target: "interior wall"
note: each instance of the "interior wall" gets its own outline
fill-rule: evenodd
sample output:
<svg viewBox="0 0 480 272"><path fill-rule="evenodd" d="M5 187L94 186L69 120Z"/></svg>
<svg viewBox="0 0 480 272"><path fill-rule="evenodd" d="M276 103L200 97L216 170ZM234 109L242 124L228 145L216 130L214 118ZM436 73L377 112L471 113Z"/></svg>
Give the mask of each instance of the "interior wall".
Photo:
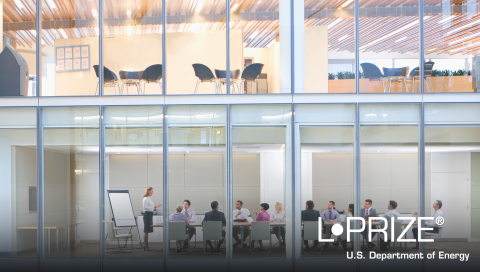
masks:
<svg viewBox="0 0 480 272"><path fill-rule="evenodd" d="M471 193L470 191L471 198L471 239L480 239L480 228L477 226L480 226L480 152L471 152Z"/></svg>
<svg viewBox="0 0 480 272"><path fill-rule="evenodd" d="M328 93L328 57L329 59L328 50L328 30L327 26L307 26L304 31L305 39L304 48L305 52L304 69L305 72L304 77L305 86L304 93Z"/></svg>

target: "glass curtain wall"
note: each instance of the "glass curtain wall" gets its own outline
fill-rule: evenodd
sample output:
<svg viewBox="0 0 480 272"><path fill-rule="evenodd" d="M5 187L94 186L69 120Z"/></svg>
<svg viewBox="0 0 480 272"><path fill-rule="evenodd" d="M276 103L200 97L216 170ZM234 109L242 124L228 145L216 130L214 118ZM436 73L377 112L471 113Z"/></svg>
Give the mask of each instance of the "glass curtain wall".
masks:
<svg viewBox="0 0 480 272"><path fill-rule="evenodd" d="M0 179L0 205L3 207L0 212L1 217L0 226L1 231L0 236L0 258L37 258L37 184L36 171L37 167L36 140L36 108L8 108L0 108L0 150L1 157L0 170L1 174Z"/></svg>
<svg viewBox="0 0 480 272"><path fill-rule="evenodd" d="M0 97L31 96L36 96L36 79L38 75L36 69L36 42L37 38L36 23L36 1L4 0L0 2L0 28L2 36L0 38L0 78Z"/></svg>
<svg viewBox="0 0 480 272"><path fill-rule="evenodd" d="M480 46L478 42L479 33L478 30L479 0L463 0L459 1L445 0L435 0L431 1L425 1L424 10L424 43L425 63L424 92L477 92L480 85L478 81L478 68L480 58L477 57Z"/></svg>
<svg viewBox="0 0 480 272"><path fill-rule="evenodd" d="M98 69L100 55L98 38L99 34L98 24L100 7L98 0L86 1L48 0L42 0L42 38L41 42L42 50L41 62L42 66L42 83L41 96L90 96L99 95L99 86Z"/></svg>
<svg viewBox="0 0 480 272"><path fill-rule="evenodd" d="M361 207L359 216L366 218L373 217L385 217L389 223L392 216L397 217L401 216L416 217L420 216L420 200L419 159L420 105L416 104L360 104L360 131L360 198ZM385 227L378 221L366 226L366 231L362 233L362 255L368 259L370 251L381 251L406 250L417 254L419 249L411 249L416 245L412 243L385 243L389 240L379 234L372 233L372 240L368 240L368 231ZM409 221L402 221L398 227L389 225L396 233L408 225ZM413 239L412 232L409 231L406 238ZM421 260L413 260L412 263L421 262Z"/></svg>
<svg viewBox="0 0 480 272"><path fill-rule="evenodd" d="M167 24L166 29L166 56L168 60L167 70L167 89L169 95L190 94L226 94L226 87L218 82L225 79L226 63L226 0L203 0L197 1L169 0L166 5Z"/></svg>
<svg viewBox="0 0 480 272"><path fill-rule="evenodd" d="M110 260L119 259L159 259L164 256L159 251L163 245L163 214L161 205L163 201L163 106L116 106L103 108L103 128L105 140L104 174L105 200L104 206L105 218L105 258ZM125 239L121 239L122 235L132 235L125 249ZM134 251L130 254L115 254L124 251ZM147 205L150 201L154 204Z"/></svg>
<svg viewBox="0 0 480 272"><path fill-rule="evenodd" d="M226 106L213 106L167 106L166 116L168 141L168 218L165 222L169 223L168 232L168 257L173 260L180 260L196 258L209 259L225 259L225 233L224 229L226 213L226 184L227 180L226 167L226 129L227 117ZM170 262L181 266L183 262Z"/></svg>
<svg viewBox="0 0 480 272"><path fill-rule="evenodd" d="M345 251L354 251L353 242L348 243L345 237L333 235L331 229L334 224L341 224L346 231L346 216L357 216L354 212L354 186L355 176L354 149L356 104L333 104L331 105L295 105L296 158L296 176L300 181L300 192L295 195L300 196L299 206L295 212L301 214L300 221L296 222L297 228L301 229L303 243L297 242L301 246L302 258L345 258ZM317 239L311 239L312 235L318 237L318 219L321 215L323 222L322 239L334 239L334 242L324 242L318 243ZM310 228L313 223L314 228Z"/></svg>
<svg viewBox="0 0 480 272"><path fill-rule="evenodd" d="M233 204L234 209L232 213L233 221L233 258L255 258L253 254L268 253L258 258L287 258L291 256L292 234L291 224L293 207L291 205L291 123L292 113L290 105L239 105L231 107L232 168L233 184Z"/></svg>
<svg viewBox="0 0 480 272"><path fill-rule="evenodd" d="M305 74L304 78L305 84L305 93L355 93L355 19L354 10L355 2L352 0L333 2L325 0L304 0L305 21L304 36L304 46L305 50L304 67Z"/></svg>
<svg viewBox="0 0 480 272"><path fill-rule="evenodd" d="M443 225L436 222L427 223L434 228L431 233L425 233L427 239L434 239L434 242L425 243L427 254L436 251L436 259L440 251L447 253L465 253L470 254L470 258L479 257L478 246L480 235L480 178L479 174L480 164L480 104L476 103L468 104L441 103L436 104L425 104L425 139L426 151L425 170L426 182L425 205L426 209L425 216L432 216L436 219L440 216L444 218Z"/></svg>
<svg viewBox="0 0 480 272"><path fill-rule="evenodd" d="M104 41L103 45L105 73L104 78L104 95L133 95L162 94L162 0L143 1L123 0L106 0L104 11Z"/></svg>
<svg viewBox="0 0 480 272"><path fill-rule="evenodd" d="M46 246L45 255L47 259L99 259L99 214L100 210L99 203L99 119L99 107L53 107L41 109L42 116L43 150L44 177L44 227L46 231L45 242Z"/></svg>
<svg viewBox="0 0 480 272"><path fill-rule="evenodd" d="M393 2L386 0L375 1L359 0L359 43L361 78L359 92L382 93L401 92L420 92L419 79L419 51L420 47L418 1L407 1ZM423 17L426 21L428 16Z"/></svg>

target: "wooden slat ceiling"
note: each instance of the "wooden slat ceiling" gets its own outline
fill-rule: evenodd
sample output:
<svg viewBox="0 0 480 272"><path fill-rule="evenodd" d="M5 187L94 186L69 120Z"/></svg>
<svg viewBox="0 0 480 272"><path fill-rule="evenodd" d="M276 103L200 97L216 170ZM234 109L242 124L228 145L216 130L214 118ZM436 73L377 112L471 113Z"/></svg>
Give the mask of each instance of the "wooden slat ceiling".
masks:
<svg viewBox="0 0 480 272"><path fill-rule="evenodd" d="M361 52L419 53L419 43L418 0L359 0L360 48ZM450 0L446 6L444 0L425 0L425 52L443 54L477 54L480 50L480 16L478 12L480 0L469 1L465 0ZM44 46L53 46L55 39L67 38L98 37L97 19L99 7L98 0L42 0L42 19L54 27L45 27L42 34ZM162 34L161 22L162 6L160 0L105 0L105 36L137 34ZM244 29L244 46L249 47L268 47L279 33L279 0L231 0L231 23L231 29ZM304 0L305 16L304 26L329 26L328 37L329 50L354 52L354 21L353 15L354 0ZM168 33L225 30L226 26L225 19L226 0L168 0L166 8ZM25 47L35 48L36 32L34 28L36 0L4 0L3 24L12 24L26 22L22 29L10 30L6 27L4 31L16 37L19 44ZM389 14L393 9L402 7L401 14ZM450 14L441 14L445 10L450 10ZM331 13L342 10L346 12L340 13ZM62 24L61 28L56 24Z"/></svg>

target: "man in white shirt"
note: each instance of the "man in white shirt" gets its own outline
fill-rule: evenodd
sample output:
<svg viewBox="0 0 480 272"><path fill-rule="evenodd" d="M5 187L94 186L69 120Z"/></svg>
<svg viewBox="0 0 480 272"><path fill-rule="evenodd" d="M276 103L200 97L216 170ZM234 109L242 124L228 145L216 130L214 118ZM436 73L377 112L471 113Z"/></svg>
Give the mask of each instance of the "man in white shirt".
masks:
<svg viewBox="0 0 480 272"><path fill-rule="evenodd" d="M195 223L196 219L196 214L194 210L192 209L190 209L191 202L187 199L186 198L183 202L183 211L182 211L186 216L190 223ZM188 249L188 244L191 239L196 232L196 228L194 227L189 227L188 230L188 238L184 243L183 247L184 249Z"/></svg>
<svg viewBox="0 0 480 272"><path fill-rule="evenodd" d="M398 217L402 216L396 211L397 206L398 206L397 202L393 200L390 200L388 205L388 209L389 211L382 216L387 219L387 224L391 224L391 218L394 218L394 221L398 221ZM384 239L386 237L384 237L380 239L380 250L381 252L386 251L390 243L390 241L385 242ZM381 221L381 228L384 228L384 223L385 222Z"/></svg>
<svg viewBox="0 0 480 272"><path fill-rule="evenodd" d="M244 209L243 206L243 201L239 200L235 203L236 208L233 212L233 219L239 221L245 221L249 216L250 218L250 213L248 209ZM235 248L241 244L242 243L238 235L242 230L243 232L243 242L246 242L245 241L248 236L250 232L249 228L247 227L243 227L235 226L237 227L233 227L233 238L235 239L236 243L234 243L233 247ZM247 248L249 247L244 243L243 243L242 247Z"/></svg>
<svg viewBox="0 0 480 272"><path fill-rule="evenodd" d="M432 216L434 220L431 220L425 223L425 227L429 227L434 229L431 231L426 231L424 232L437 233L439 232L439 228L440 226L436 224L436 219L439 217L445 218L442 210L441 209L443 205L442 200L438 200L434 202L432 207L435 211ZM413 227L412 230L415 240L417 240L416 244L417 245L411 249L419 249L418 236L418 227Z"/></svg>

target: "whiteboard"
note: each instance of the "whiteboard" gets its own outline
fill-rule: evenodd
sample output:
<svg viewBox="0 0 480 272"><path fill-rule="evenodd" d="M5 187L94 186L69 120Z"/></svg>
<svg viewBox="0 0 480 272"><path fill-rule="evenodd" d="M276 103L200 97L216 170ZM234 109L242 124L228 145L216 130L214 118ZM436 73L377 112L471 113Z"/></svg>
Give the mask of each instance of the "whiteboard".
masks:
<svg viewBox="0 0 480 272"><path fill-rule="evenodd" d="M113 215L116 227L129 227L136 226L136 222L132 205L130 197L128 190L107 190Z"/></svg>

